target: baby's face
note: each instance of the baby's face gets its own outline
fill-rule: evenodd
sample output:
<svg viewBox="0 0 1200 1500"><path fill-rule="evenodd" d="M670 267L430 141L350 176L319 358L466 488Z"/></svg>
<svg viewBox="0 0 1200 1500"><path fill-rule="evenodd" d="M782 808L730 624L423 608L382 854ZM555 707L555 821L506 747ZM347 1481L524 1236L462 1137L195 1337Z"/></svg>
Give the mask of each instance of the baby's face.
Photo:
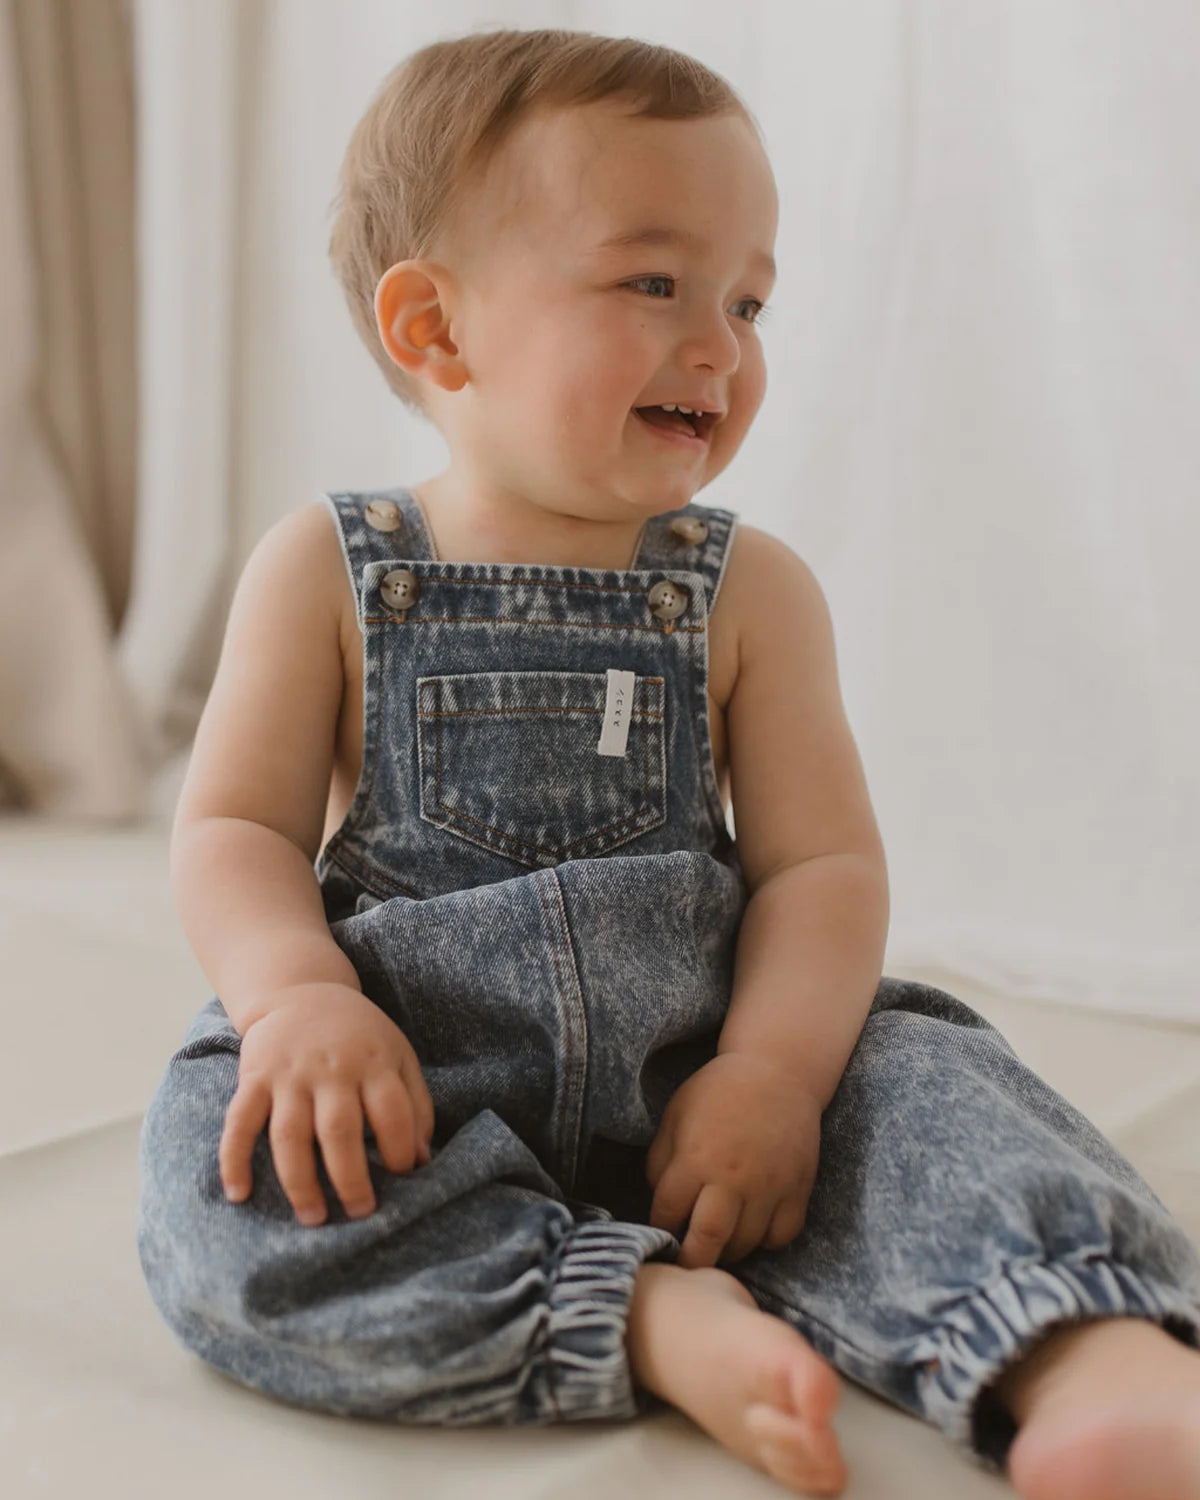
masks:
<svg viewBox="0 0 1200 1500"><path fill-rule="evenodd" d="M435 416L450 446L456 471L477 488L514 489L544 508L595 519L616 520L681 507L730 463L761 405L767 381L757 313L771 295L778 206L771 169L752 127L736 115L685 121L637 120L605 101L527 120L505 146L475 205L478 231L466 248L453 336L468 375L461 391L435 391ZM669 441L634 412L637 407L674 401L724 411L703 444ZM622 245L605 242L650 229L679 237Z"/></svg>

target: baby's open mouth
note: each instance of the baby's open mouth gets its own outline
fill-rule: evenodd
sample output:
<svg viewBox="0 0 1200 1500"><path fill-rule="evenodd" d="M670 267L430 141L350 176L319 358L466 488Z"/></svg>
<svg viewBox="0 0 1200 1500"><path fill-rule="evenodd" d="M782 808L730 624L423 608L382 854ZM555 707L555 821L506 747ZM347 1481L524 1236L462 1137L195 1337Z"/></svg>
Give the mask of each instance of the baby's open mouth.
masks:
<svg viewBox="0 0 1200 1500"><path fill-rule="evenodd" d="M660 406L648 406L634 409L636 414L651 425L660 427L703 439L707 439L715 418L715 413L703 413L688 415L678 411L666 411Z"/></svg>

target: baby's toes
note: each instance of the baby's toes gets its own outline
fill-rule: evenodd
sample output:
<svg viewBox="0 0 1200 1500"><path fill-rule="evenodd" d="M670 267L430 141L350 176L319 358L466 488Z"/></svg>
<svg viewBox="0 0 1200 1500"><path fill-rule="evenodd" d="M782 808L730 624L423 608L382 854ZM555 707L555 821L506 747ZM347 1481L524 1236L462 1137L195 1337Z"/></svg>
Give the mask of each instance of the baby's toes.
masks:
<svg viewBox="0 0 1200 1500"><path fill-rule="evenodd" d="M815 1428L828 1427L841 1398L842 1382L836 1369L809 1347L806 1351L808 1358L792 1360L786 1367L784 1393L788 1399L781 1403L782 1410L786 1411L789 1405L797 1416L807 1421Z"/></svg>
<svg viewBox="0 0 1200 1500"><path fill-rule="evenodd" d="M832 1427L824 1423L814 1424L797 1415L784 1412L773 1406L758 1403L746 1409L746 1424L759 1447L763 1464L772 1475L798 1493L816 1495L838 1495L846 1486L848 1475Z"/></svg>

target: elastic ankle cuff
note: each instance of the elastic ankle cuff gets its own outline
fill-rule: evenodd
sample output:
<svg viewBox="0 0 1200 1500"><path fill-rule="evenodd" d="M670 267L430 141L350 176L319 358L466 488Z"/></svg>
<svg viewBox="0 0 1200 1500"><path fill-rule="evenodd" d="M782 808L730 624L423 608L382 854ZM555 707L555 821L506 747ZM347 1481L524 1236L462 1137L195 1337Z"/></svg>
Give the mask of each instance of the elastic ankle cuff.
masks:
<svg viewBox="0 0 1200 1500"><path fill-rule="evenodd" d="M559 1420L632 1418L662 1405L634 1385L625 1343L628 1311L638 1270L644 1260L677 1258L680 1244L671 1233L645 1225L611 1220L576 1224L563 1239L560 1258L549 1288L550 1309L543 1367L548 1383L547 1396Z"/></svg>
<svg viewBox="0 0 1200 1500"><path fill-rule="evenodd" d="M1153 1280L1107 1258L1095 1256L1079 1260L1012 1265L995 1284L955 1305L931 1341L932 1356L923 1363L918 1382L926 1414L955 1445L997 1473L1005 1473L1008 1455L1018 1424L992 1389L1007 1369L1057 1326L1111 1316L1132 1316L1151 1320L1191 1347L1200 1349L1200 1306L1175 1287L1154 1285Z"/></svg>

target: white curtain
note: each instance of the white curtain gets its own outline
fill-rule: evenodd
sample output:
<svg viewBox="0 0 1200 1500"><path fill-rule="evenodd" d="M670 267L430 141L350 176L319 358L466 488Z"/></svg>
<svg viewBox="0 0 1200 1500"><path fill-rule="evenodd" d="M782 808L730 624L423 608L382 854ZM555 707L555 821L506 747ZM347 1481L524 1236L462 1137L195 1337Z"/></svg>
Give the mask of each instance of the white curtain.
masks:
<svg viewBox="0 0 1200 1500"><path fill-rule="evenodd" d="M117 659L114 641L128 604L130 539L135 525L135 324L133 88L128 15L121 0L0 0L0 815L49 817L86 827L138 821L146 814L145 766L134 703Z"/></svg>
<svg viewBox="0 0 1200 1500"><path fill-rule="evenodd" d="M139 510L130 605L118 644L122 665L139 698L146 742L159 768L158 811L170 811L219 652L224 617L240 565L237 514L244 489L231 446L242 414L238 291L244 283L252 205L241 202L242 164L258 130L279 128L251 117L241 101L253 60L259 0L135 0L134 44L138 99L140 349Z"/></svg>
<svg viewBox="0 0 1200 1500"><path fill-rule="evenodd" d="M764 338L771 386L757 425L731 469L699 496L783 537L818 573L834 614L844 692L889 854L894 904L889 963L934 966L1035 997L1166 1018L1200 1021L1197 537L1200 447L1200 11L1191 0L801 0L716 3L443 4L434 10L380 0L142 0L137 9L144 310L142 491L134 602L123 640L125 668L160 739L168 799L208 683L236 570L267 524L325 488L401 484L434 474L445 458L438 434L402 411L356 338L326 260L329 203L347 136L381 77L410 49L485 25L566 26L678 45L721 71L748 100L767 136L781 198L780 277Z"/></svg>

